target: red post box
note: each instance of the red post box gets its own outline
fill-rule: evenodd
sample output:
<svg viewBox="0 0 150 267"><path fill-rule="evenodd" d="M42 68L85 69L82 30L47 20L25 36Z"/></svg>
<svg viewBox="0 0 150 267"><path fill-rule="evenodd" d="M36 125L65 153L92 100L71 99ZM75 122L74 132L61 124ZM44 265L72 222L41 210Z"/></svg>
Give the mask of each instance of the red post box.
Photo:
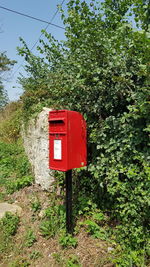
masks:
<svg viewBox="0 0 150 267"><path fill-rule="evenodd" d="M50 144L49 155L49 168L52 169L62 171L66 171L70 170L74 168L78 168L86 166L87 162L86 135L86 123L82 115L78 112L66 110L55 110L49 112L49 140Z"/></svg>

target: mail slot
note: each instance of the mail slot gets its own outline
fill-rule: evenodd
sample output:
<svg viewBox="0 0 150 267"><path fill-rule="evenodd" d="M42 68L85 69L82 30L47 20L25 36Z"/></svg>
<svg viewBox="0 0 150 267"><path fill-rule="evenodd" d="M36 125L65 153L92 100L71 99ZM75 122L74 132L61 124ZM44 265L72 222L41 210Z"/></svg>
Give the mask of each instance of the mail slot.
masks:
<svg viewBox="0 0 150 267"><path fill-rule="evenodd" d="M66 110L55 110L49 112L49 168L52 169L62 171L66 171L70 170L74 168L79 168L87 165L87 161L86 138L86 123L83 117L79 112Z"/></svg>

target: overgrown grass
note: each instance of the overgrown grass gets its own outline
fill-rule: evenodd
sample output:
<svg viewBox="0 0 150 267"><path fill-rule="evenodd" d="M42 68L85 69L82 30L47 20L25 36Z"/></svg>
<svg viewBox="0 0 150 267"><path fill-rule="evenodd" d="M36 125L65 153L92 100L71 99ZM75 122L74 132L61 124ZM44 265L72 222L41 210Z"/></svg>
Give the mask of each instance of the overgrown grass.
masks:
<svg viewBox="0 0 150 267"><path fill-rule="evenodd" d="M65 206L60 204L57 200L52 200L51 203L50 207L45 210L44 217L40 225L40 230L42 235L47 238L54 237L55 235L60 233L60 231L65 229Z"/></svg>
<svg viewBox="0 0 150 267"><path fill-rule="evenodd" d="M0 252L1 256L2 254L7 252L11 249L12 249L13 242L12 237L13 236L16 234L19 223L19 219L17 215L13 215L10 213L6 213L6 214L0 221Z"/></svg>
<svg viewBox="0 0 150 267"><path fill-rule="evenodd" d="M22 117L21 102L17 101L19 102L12 102L6 106L3 110L0 111L0 140L4 142L11 143L17 142L20 136L20 132Z"/></svg>
<svg viewBox="0 0 150 267"><path fill-rule="evenodd" d="M4 188L4 190L1 194L1 196L4 192L10 194L26 186L27 186L31 185L33 181L33 177L31 172L31 168L29 162L22 146L21 142L11 144L9 143L0 142L0 186Z"/></svg>

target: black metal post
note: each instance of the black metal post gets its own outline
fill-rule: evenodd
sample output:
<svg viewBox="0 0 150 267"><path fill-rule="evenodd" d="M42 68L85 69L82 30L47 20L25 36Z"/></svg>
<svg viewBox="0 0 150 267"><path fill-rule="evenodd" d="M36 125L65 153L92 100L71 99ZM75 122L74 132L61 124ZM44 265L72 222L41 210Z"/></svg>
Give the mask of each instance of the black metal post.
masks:
<svg viewBox="0 0 150 267"><path fill-rule="evenodd" d="M66 171L66 229L68 233L72 233L72 170L68 170L70 171Z"/></svg>

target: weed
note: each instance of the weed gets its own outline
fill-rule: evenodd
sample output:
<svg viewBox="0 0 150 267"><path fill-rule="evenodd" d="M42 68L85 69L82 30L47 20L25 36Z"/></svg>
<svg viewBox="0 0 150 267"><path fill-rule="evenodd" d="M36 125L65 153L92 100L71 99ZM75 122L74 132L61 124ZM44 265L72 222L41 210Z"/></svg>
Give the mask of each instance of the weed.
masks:
<svg viewBox="0 0 150 267"><path fill-rule="evenodd" d="M36 199L36 200L31 202L31 208L33 212L36 212L40 210L41 208L41 204L39 200L40 199Z"/></svg>
<svg viewBox="0 0 150 267"><path fill-rule="evenodd" d="M0 185L4 187L5 188L7 193L11 194L16 191L17 191L26 186L28 186L32 184L33 180L33 178L31 174L29 161L25 155L24 150L21 143L20 142L13 144L8 144L1 142L0 143L0 160L1 158L0 165L0 171L1 175L0 176Z"/></svg>
<svg viewBox="0 0 150 267"><path fill-rule="evenodd" d="M33 250L35 251L32 251L30 255L30 259L35 260L42 256L42 255L39 251Z"/></svg>
<svg viewBox="0 0 150 267"><path fill-rule="evenodd" d="M27 258L20 258L16 260L9 264L8 267L26 267L30 266L30 263L25 259Z"/></svg>
<svg viewBox="0 0 150 267"><path fill-rule="evenodd" d="M5 197L6 196L4 192L0 192L0 201L4 201Z"/></svg>
<svg viewBox="0 0 150 267"><path fill-rule="evenodd" d="M106 231L95 222L91 220L87 220L84 222L87 227L87 232L91 234L94 238L100 238L101 240L105 240L107 239L107 235Z"/></svg>
<svg viewBox="0 0 150 267"><path fill-rule="evenodd" d="M30 247L36 242L36 238L35 234L34 234L32 229L29 229L26 234L25 239L25 245L26 247Z"/></svg>
<svg viewBox="0 0 150 267"><path fill-rule="evenodd" d="M40 230L42 235L45 237L50 238L48 237L53 237L55 234L55 223L51 221L47 220L45 221L43 221L40 226Z"/></svg>
<svg viewBox="0 0 150 267"><path fill-rule="evenodd" d="M91 214L92 211L96 209L96 204L92 203L90 199L89 201L89 198L84 195L79 195L76 208L78 214L81 215L86 215L84 214L88 215Z"/></svg>
<svg viewBox="0 0 150 267"><path fill-rule="evenodd" d="M66 267L81 267L82 266L79 261L78 257L75 255L70 255L68 260L66 260Z"/></svg>
<svg viewBox="0 0 150 267"><path fill-rule="evenodd" d="M62 266L60 267L64 266L64 259L61 254L62 253L53 253L52 255L58 265Z"/></svg>
<svg viewBox="0 0 150 267"><path fill-rule="evenodd" d="M3 218L1 219L0 224L2 230L6 237L8 237L15 234L17 230L19 222L19 217L8 212L7 212Z"/></svg>
<svg viewBox="0 0 150 267"><path fill-rule="evenodd" d="M124 249L120 247L120 244L116 249L113 254L115 255L114 259L112 261L115 265L119 267L119 266L123 267L130 266L145 267L145 264L146 254L144 250L139 250L135 251L130 249Z"/></svg>
<svg viewBox="0 0 150 267"><path fill-rule="evenodd" d="M71 247L76 247L78 243L77 239L70 234L62 234L59 239L59 241L60 245L64 248Z"/></svg>
<svg viewBox="0 0 150 267"><path fill-rule="evenodd" d="M27 155L22 155L21 159L20 157L16 159L16 163L18 170L18 175L22 177L22 176L26 176L30 171L30 164L26 156Z"/></svg>
<svg viewBox="0 0 150 267"><path fill-rule="evenodd" d="M63 205L56 205L56 203L54 203L54 205L50 207L45 210L45 217L43 221L41 222L40 226L40 230L43 236L48 238L53 236L60 230L65 228L65 209Z"/></svg>
<svg viewBox="0 0 150 267"><path fill-rule="evenodd" d="M31 176L24 176L24 177L16 179L15 181L8 181L6 184L6 189L7 193L11 194L15 192L16 191L20 190L20 189L31 185L33 181L33 177Z"/></svg>
<svg viewBox="0 0 150 267"><path fill-rule="evenodd" d="M19 224L19 220L18 216L14 215L13 215L10 213L6 213L4 217L0 220L0 252L3 253L11 249L12 245L12 236L15 235L16 232Z"/></svg>
<svg viewBox="0 0 150 267"><path fill-rule="evenodd" d="M96 259L93 266L95 267L99 267L110 266L110 267L114 266L112 263L112 257L110 257L107 255L102 257L102 255L97 258ZM119 267L121 267L120 265Z"/></svg>
<svg viewBox="0 0 150 267"><path fill-rule="evenodd" d="M103 213L99 211L100 212L94 212L92 218L93 216L94 221L96 221L98 223L102 222L106 219L104 214Z"/></svg>
<svg viewBox="0 0 150 267"><path fill-rule="evenodd" d="M2 110L0 115L0 139L4 141L5 142L16 142L20 136L21 117L21 104L18 100L18 102L12 102L5 107L6 108Z"/></svg>
<svg viewBox="0 0 150 267"><path fill-rule="evenodd" d="M97 208L97 205L90 200L89 199L89 198L84 195L79 195L78 200L77 207L75 207L76 211L79 215L90 216L92 217L94 221L97 221L97 223L104 222L106 220L106 216L104 214L101 210Z"/></svg>

